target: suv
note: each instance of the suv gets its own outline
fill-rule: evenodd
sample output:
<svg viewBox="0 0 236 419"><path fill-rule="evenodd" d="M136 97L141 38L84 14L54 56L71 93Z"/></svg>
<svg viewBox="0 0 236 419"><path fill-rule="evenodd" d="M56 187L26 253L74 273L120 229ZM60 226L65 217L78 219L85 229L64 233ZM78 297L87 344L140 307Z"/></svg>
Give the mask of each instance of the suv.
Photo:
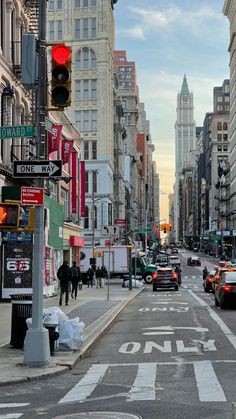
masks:
<svg viewBox="0 0 236 419"><path fill-rule="evenodd" d="M176 291L178 291L178 286L179 286L178 282L178 278L177 273L173 272L172 268L159 268L156 273L154 273L152 277L153 291L156 291L158 287L159 288L173 288L173 286Z"/></svg>
<svg viewBox="0 0 236 419"><path fill-rule="evenodd" d="M168 259L169 265L171 265L173 267L178 266L176 265L180 266L180 260L178 255L170 255Z"/></svg>

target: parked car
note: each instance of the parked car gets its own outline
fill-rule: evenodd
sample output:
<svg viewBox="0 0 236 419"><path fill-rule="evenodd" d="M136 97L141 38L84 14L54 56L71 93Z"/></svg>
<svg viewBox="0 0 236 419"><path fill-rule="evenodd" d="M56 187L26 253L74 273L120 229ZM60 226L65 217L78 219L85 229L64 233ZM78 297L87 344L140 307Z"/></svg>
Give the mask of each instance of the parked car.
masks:
<svg viewBox="0 0 236 419"><path fill-rule="evenodd" d="M213 278L212 287L212 292L215 293L215 290L221 279L223 273L228 272L236 272L236 268L230 265L226 266L223 267L219 266L218 266L216 270L215 274Z"/></svg>
<svg viewBox="0 0 236 419"><path fill-rule="evenodd" d="M195 256L192 256L188 258L187 261L187 265L190 266L201 266L201 259L199 257Z"/></svg>
<svg viewBox="0 0 236 419"><path fill-rule="evenodd" d="M169 266L170 265L172 266L170 267L180 266L180 260L178 256L176 255L170 255L168 259Z"/></svg>
<svg viewBox="0 0 236 419"><path fill-rule="evenodd" d="M214 270L210 271L207 275L207 277L203 280L203 284L204 290L206 293L210 293L208 292L212 291L212 284L214 280L214 275L215 277L216 270Z"/></svg>
<svg viewBox="0 0 236 419"><path fill-rule="evenodd" d="M221 277L219 281L215 286L215 304L216 306L220 306L221 309L225 308L227 305L231 304L236 303L236 271L227 271L223 272Z"/></svg>
<svg viewBox="0 0 236 419"><path fill-rule="evenodd" d="M156 273L154 273L152 277L153 291L155 291L159 288L174 288L177 292L179 287L178 282L178 277L176 273L171 269L173 268L160 268L162 267L158 268Z"/></svg>
<svg viewBox="0 0 236 419"><path fill-rule="evenodd" d="M178 248L172 248L171 250L171 254L178 254Z"/></svg>

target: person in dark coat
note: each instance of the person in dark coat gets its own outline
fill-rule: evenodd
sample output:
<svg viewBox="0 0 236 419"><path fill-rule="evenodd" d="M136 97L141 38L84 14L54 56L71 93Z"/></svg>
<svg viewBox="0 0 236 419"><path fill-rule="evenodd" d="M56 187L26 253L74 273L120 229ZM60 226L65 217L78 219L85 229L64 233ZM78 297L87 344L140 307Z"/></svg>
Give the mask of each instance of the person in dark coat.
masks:
<svg viewBox="0 0 236 419"><path fill-rule="evenodd" d="M72 300L74 297L76 300L77 296L78 284L80 280L80 269L77 265L75 261L73 261L73 264L71 268L72 278L72 289L71 296Z"/></svg>
<svg viewBox="0 0 236 419"><path fill-rule="evenodd" d="M65 305L68 305L69 299L69 289L70 281L72 280L72 276L71 269L70 269L68 261L64 261L62 265L59 268L57 274L57 276L60 282L60 295L59 304L61 307L63 300L63 296L65 293Z"/></svg>
<svg viewBox="0 0 236 419"><path fill-rule="evenodd" d="M93 286L94 272L91 266L90 266L87 272L87 283L89 288L89 286L90 284L92 288Z"/></svg>
<svg viewBox="0 0 236 419"><path fill-rule="evenodd" d="M100 287L101 289L102 285L102 272L100 267L98 266L96 270L96 280L97 278L96 288Z"/></svg>
<svg viewBox="0 0 236 419"><path fill-rule="evenodd" d="M105 285L108 274L106 267L103 265L102 264L101 271L101 284L103 289L103 285Z"/></svg>
<svg viewBox="0 0 236 419"><path fill-rule="evenodd" d="M206 269L206 265L203 270L203 280L205 280L207 276L208 272L207 267Z"/></svg>

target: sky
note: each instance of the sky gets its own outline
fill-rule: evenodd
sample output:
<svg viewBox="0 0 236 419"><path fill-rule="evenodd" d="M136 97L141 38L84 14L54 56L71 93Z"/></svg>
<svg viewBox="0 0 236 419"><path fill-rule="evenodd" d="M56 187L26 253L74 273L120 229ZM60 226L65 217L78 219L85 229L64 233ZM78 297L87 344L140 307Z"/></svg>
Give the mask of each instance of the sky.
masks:
<svg viewBox="0 0 236 419"><path fill-rule="evenodd" d="M136 62L137 82L139 89L140 102L144 102L148 120L150 120L152 142L156 146L153 158L156 162L160 180L161 218L168 218L168 193L173 192L175 156L175 134L174 127L176 120L177 93L180 91L184 74L186 74L190 90L193 94L194 100L194 118L197 126L202 126L205 114L213 110L213 86L221 86L224 79L229 78L229 56L228 52L229 38L229 21L223 14L224 0L118 0L114 11L116 30L116 50L126 50L128 60Z"/></svg>

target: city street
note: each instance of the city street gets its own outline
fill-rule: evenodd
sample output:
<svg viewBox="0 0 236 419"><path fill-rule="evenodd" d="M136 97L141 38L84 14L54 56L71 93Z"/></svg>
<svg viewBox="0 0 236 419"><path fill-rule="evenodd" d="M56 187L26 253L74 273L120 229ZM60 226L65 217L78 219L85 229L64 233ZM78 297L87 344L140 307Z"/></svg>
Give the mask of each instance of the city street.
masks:
<svg viewBox="0 0 236 419"><path fill-rule="evenodd" d="M214 306L214 300L212 294L204 294L202 284L202 270L205 265L210 269L214 264L202 256L202 267L187 267L186 262L189 252L183 251L181 257L182 265L182 284L178 292L170 290L161 290L153 293L151 286L147 286L141 294L127 306L119 319L105 336L99 341L86 358L79 362L71 372L45 380L26 383L19 386L14 385L1 388L0 403L0 418L15 418L30 419L38 416L46 419L59 418L83 418L86 411L89 418L110 418L109 412L118 412L113 417L121 418L170 419L197 419L201 418L216 419L232 419L232 404L236 399L235 383L236 341L235 309L220 310Z"/></svg>

